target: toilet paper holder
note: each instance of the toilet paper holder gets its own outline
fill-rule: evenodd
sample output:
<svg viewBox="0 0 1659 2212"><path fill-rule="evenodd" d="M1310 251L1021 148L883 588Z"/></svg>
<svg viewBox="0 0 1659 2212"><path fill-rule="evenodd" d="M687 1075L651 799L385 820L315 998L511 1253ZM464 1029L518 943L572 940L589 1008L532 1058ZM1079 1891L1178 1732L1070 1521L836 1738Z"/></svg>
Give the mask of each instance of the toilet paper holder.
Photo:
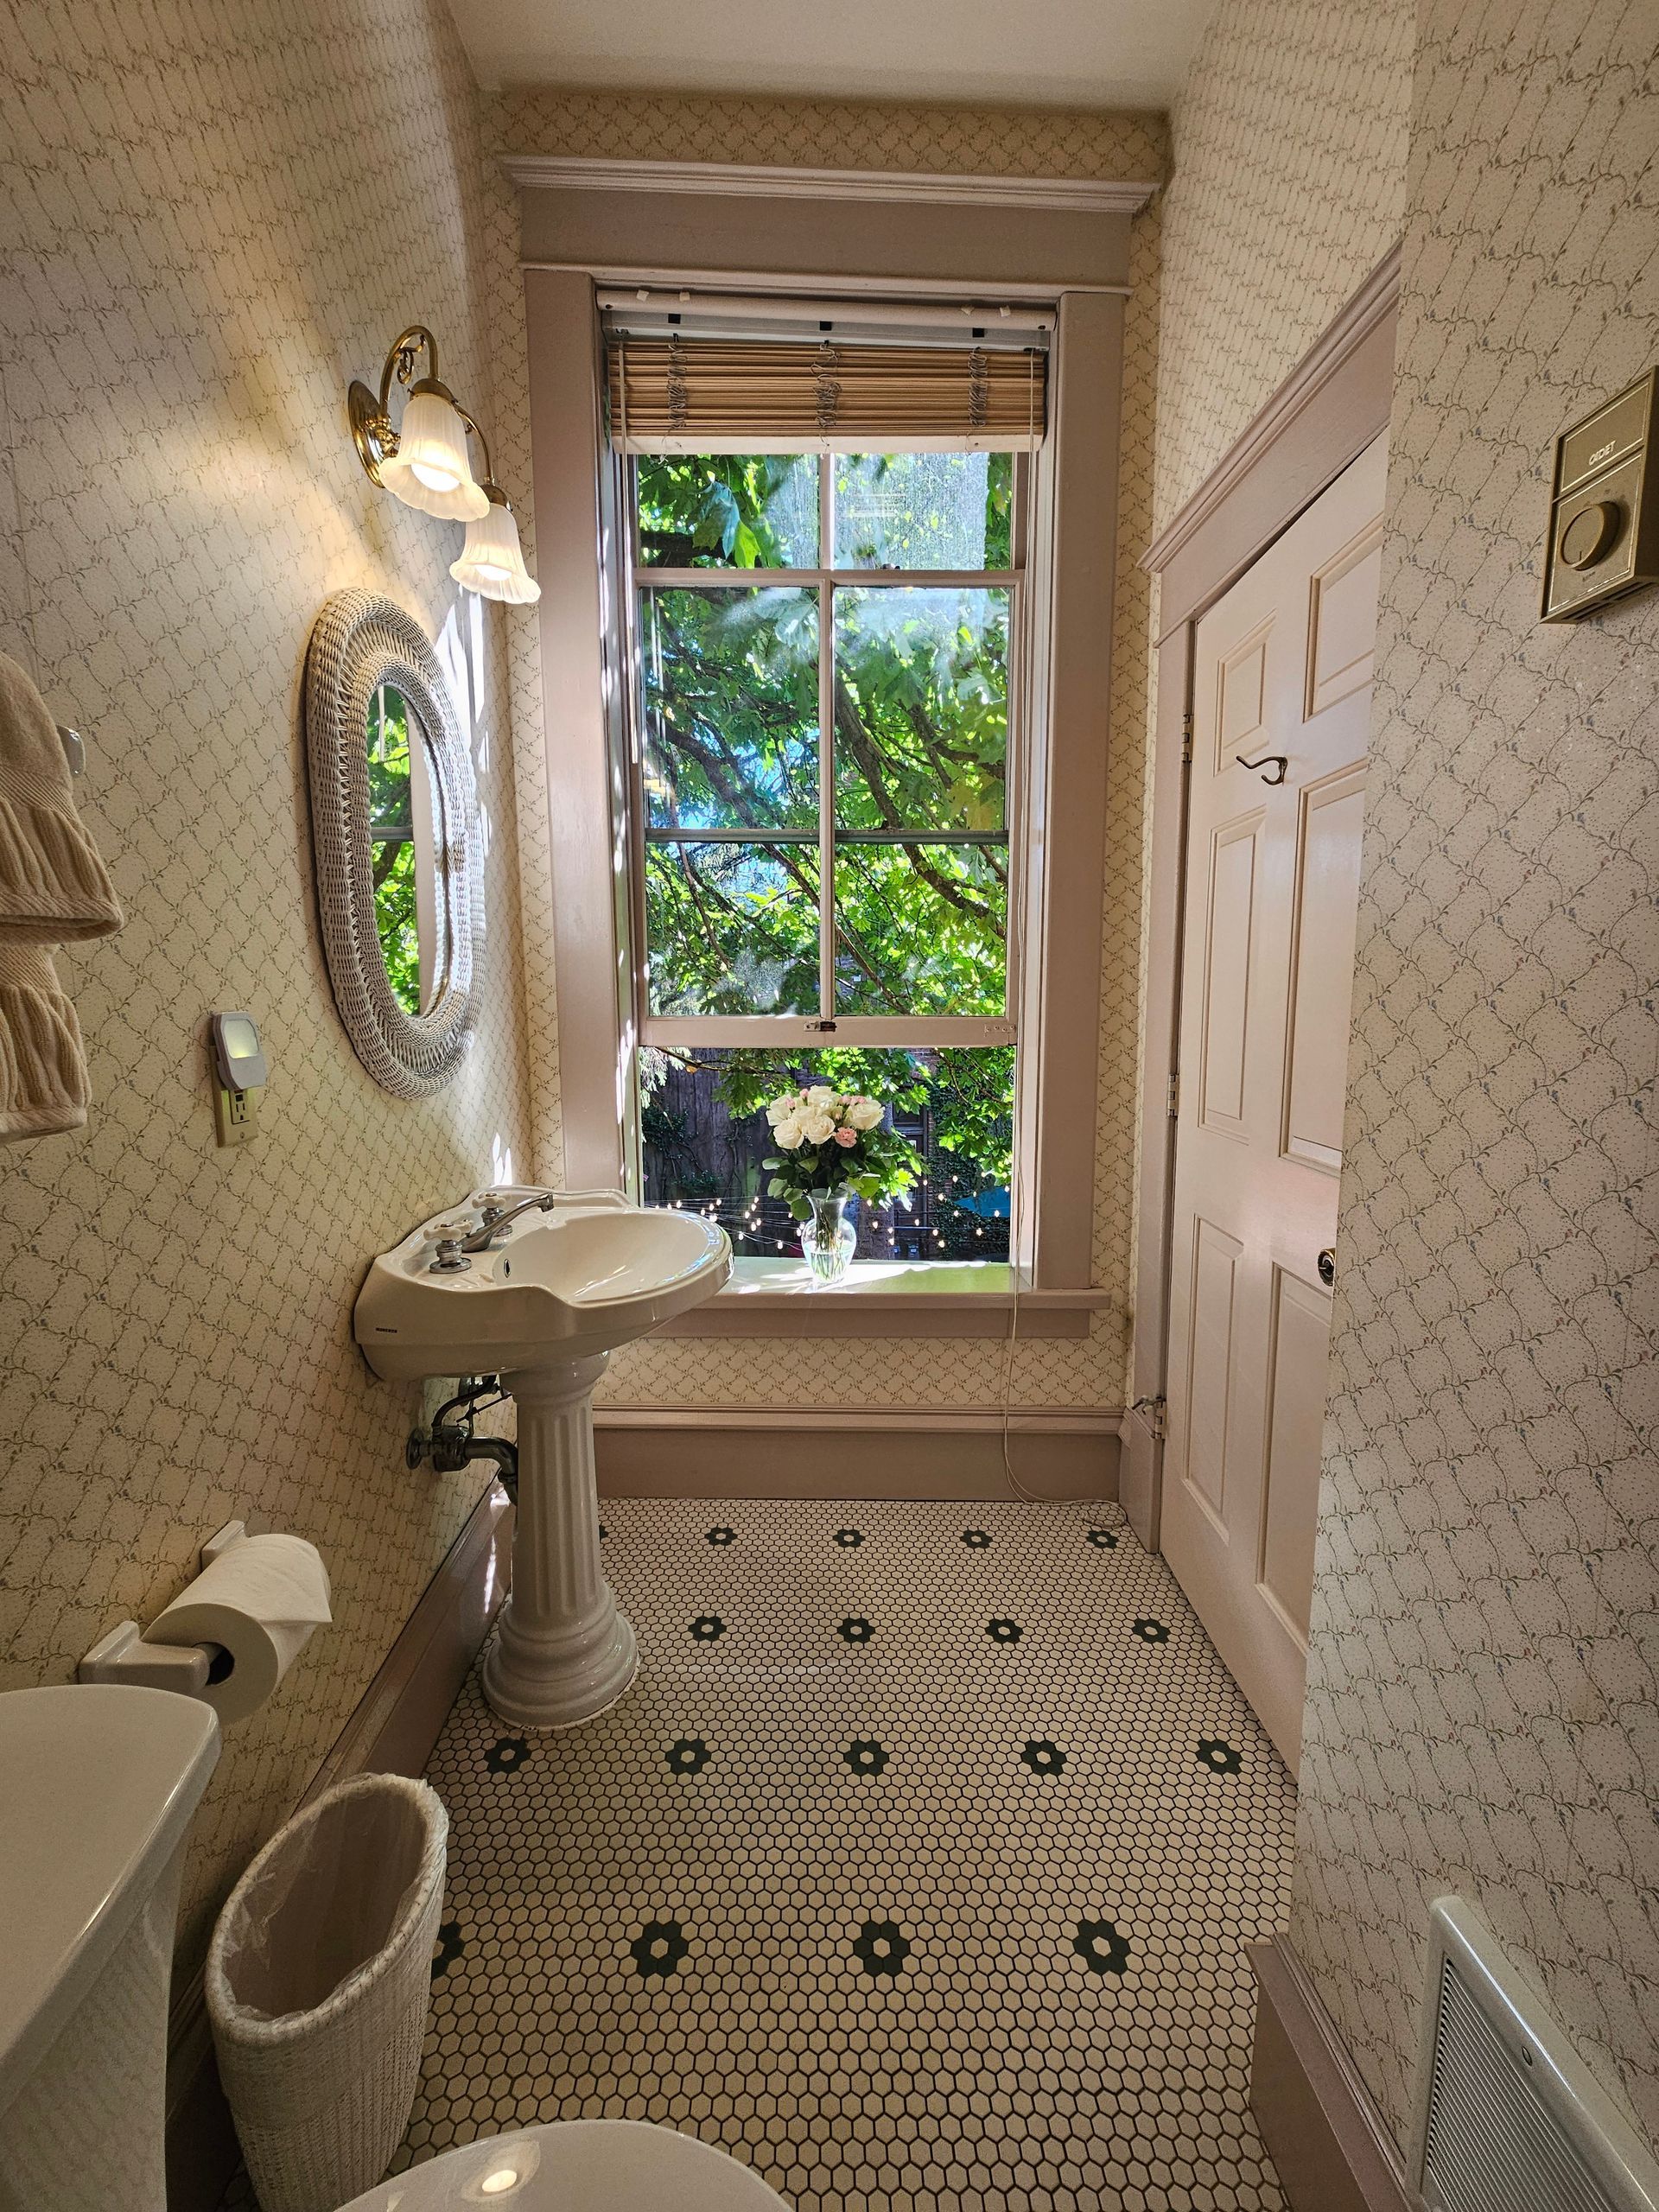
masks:
<svg viewBox="0 0 1659 2212"><path fill-rule="evenodd" d="M76 1670L81 1682L111 1682L169 1689L190 1695L201 1695L226 1656L219 1646L212 1644L173 1645L146 1641L137 1622L130 1619L118 1624L84 1656ZM244 1521L232 1519L201 1547L199 1567L203 1570L249 1535Z"/></svg>

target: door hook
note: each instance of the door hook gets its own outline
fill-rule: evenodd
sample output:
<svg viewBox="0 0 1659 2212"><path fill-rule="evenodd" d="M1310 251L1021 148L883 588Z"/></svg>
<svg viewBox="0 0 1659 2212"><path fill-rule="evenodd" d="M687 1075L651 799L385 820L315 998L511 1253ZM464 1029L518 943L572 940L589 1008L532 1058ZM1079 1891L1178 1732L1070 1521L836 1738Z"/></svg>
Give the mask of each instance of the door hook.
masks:
<svg viewBox="0 0 1659 2212"><path fill-rule="evenodd" d="M1262 781L1272 785L1281 785L1285 780L1288 765L1287 756L1268 754L1255 761L1238 758L1237 764L1249 770L1260 770L1276 769L1277 773L1264 773Z"/></svg>

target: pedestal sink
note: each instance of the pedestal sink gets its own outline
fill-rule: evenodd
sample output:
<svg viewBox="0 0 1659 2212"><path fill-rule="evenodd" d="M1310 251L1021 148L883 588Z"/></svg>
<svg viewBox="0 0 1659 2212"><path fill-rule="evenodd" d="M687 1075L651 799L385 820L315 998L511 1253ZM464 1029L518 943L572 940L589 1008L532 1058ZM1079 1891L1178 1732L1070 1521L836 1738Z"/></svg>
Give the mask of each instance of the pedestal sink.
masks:
<svg viewBox="0 0 1659 2212"><path fill-rule="evenodd" d="M553 1194L524 1186L475 1194L467 1205L433 1217L372 1262L354 1309L354 1333L373 1370L387 1380L497 1373L518 1405L518 1494L511 1586L482 1674L490 1706L506 1721L537 1729L570 1727L596 1716L625 1694L638 1668L635 1638L601 1571L592 1426L592 1394L612 1351L715 1293L730 1275L731 1248L723 1230L698 1215L632 1206L620 1194ZM508 1211L525 1198L547 1202L498 1229L493 1245L468 1255L454 1249L487 1204Z"/></svg>

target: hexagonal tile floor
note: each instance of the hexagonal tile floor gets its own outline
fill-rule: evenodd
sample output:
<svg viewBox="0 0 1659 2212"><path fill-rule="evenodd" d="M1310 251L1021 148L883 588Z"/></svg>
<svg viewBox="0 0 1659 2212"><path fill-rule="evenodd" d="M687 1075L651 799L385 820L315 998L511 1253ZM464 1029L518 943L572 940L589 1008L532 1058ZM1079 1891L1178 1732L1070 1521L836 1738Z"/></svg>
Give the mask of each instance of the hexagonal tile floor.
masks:
<svg viewBox="0 0 1659 2212"><path fill-rule="evenodd" d="M1283 1925L1294 1833L1291 1782L1164 1565L1141 1551L1115 1505L614 1501L605 1503L607 1572L640 1638L640 1677L619 1707L581 1731L527 1737L500 1723L468 1682L428 1770L452 1815L449 1889L421 2084L398 2169L456 2143L540 2120L627 2116L678 2126L732 2151L802 2212L993 2207L1015 2212L1246 2212L1284 2201L1245 2102L1254 1993L1243 1946Z"/></svg>

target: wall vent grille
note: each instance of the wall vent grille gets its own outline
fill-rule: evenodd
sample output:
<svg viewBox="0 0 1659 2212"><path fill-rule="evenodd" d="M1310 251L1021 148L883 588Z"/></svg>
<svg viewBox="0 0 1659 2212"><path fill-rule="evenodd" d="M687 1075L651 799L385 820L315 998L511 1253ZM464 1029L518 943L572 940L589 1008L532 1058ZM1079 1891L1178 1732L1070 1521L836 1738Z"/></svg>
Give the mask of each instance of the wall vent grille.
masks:
<svg viewBox="0 0 1659 2212"><path fill-rule="evenodd" d="M1618 2212L1614 2201L1595 2181L1548 2109L1530 2088L1517 2061L1485 2020L1452 1960L1443 1961L1424 2152L1423 2193L1429 2212L1518 2212L1526 2206L1549 2212Z"/></svg>
<svg viewBox="0 0 1659 2212"><path fill-rule="evenodd" d="M1418 2136L1413 2171L1427 2212L1659 2212L1659 2168L1573 2050L1533 1990L1515 1972L1479 1917L1459 1898L1441 1898L1433 1907L1430 1991L1420 2080Z"/></svg>

